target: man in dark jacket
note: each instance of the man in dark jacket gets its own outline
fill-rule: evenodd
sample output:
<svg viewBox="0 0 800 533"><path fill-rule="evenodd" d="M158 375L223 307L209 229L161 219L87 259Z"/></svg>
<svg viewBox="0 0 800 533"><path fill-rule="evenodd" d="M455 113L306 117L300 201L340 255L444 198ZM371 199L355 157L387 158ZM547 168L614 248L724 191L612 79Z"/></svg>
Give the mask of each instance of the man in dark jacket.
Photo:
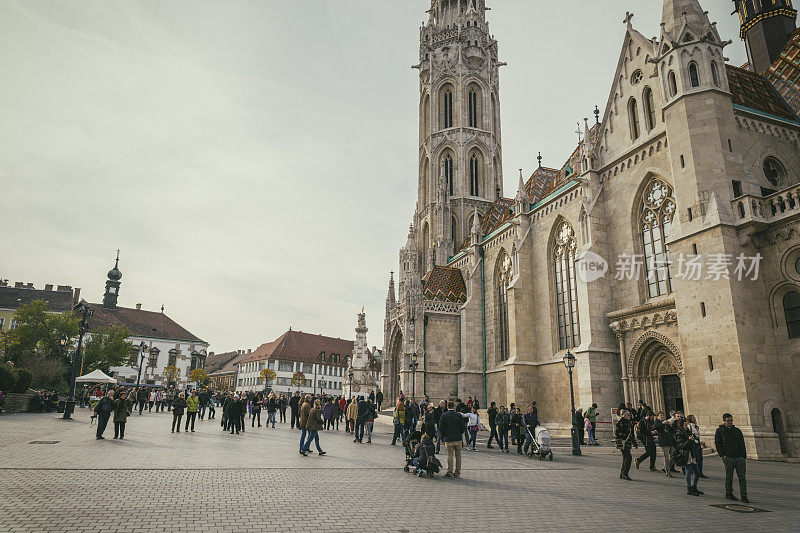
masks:
<svg viewBox="0 0 800 533"><path fill-rule="evenodd" d="M299 414L300 400L300 396L299 392L295 392L295 395L290 398L289 405L291 413L291 429L294 429L296 424L299 430Z"/></svg>
<svg viewBox="0 0 800 533"><path fill-rule="evenodd" d="M465 418L460 414L455 411L455 405L452 401L447 404L448 410L441 417L439 421L439 431L446 445L447 454L448 470L444 477L460 477L461 464L462 436L466 427ZM453 469L454 458L455 460L455 470Z"/></svg>
<svg viewBox="0 0 800 533"><path fill-rule="evenodd" d="M139 414L141 417L144 407L148 400L148 392L145 387L141 387L137 392L137 399L139 403Z"/></svg>
<svg viewBox="0 0 800 533"><path fill-rule="evenodd" d="M733 493L733 472L736 472L739 482L740 493L742 502L748 503L746 476L746 449L743 435L740 429L733 425L733 416L727 412L723 416L723 424L718 427L715 434L715 445L718 455L722 458L726 473L725 485L726 499L737 501Z"/></svg>
<svg viewBox="0 0 800 533"><path fill-rule="evenodd" d="M200 420L204 420L205 416L206 410L211 400L211 397L209 393L205 388L198 394L199 404L199 411L198 416Z"/></svg>
<svg viewBox="0 0 800 533"><path fill-rule="evenodd" d="M441 400L438 405L434 410L434 420L436 427L436 454L440 453L441 444L443 440L439 427L441 417L447 410L447 403L445 400Z"/></svg>
<svg viewBox="0 0 800 533"><path fill-rule="evenodd" d="M523 423L525 434L524 453L527 454L529 449L532 444L535 433L535 429L538 425L538 418L535 411L536 409L534 405L533 405L528 408L528 412L523 417Z"/></svg>
<svg viewBox="0 0 800 533"><path fill-rule="evenodd" d="M654 437L656 433L653 427L653 417L652 412L646 412L645 416L638 422L638 431L639 439L645 447L645 452L635 460L635 465L637 469L644 460L650 458L650 471L657 471L655 466L656 460L656 450Z"/></svg>
<svg viewBox="0 0 800 533"><path fill-rule="evenodd" d="M363 396L359 396L357 402L357 408L355 426L354 437L355 437L353 442L359 443L363 443L363 438L367 416L369 412L368 402L364 400Z"/></svg>
<svg viewBox="0 0 800 533"><path fill-rule="evenodd" d="M574 427L575 427L579 437L579 445L585 445L585 433L583 409L579 408L574 412L572 423Z"/></svg>
<svg viewBox="0 0 800 533"><path fill-rule="evenodd" d="M673 436L674 430L674 419L666 420L663 412L659 412L655 421L653 427L658 437L658 443L662 450L664 457L664 467L662 470L667 477L673 477L671 472L675 472L672 458L672 453L675 444Z"/></svg>
<svg viewBox="0 0 800 533"><path fill-rule="evenodd" d="M498 412L495 402L491 402L490 406L487 412L491 433L486 447L490 449L494 447L491 444L493 438L496 442L500 443L498 435L496 421L496 417ZM502 451L502 444L501 449Z"/></svg>
<svg viewBox="0 0 800 533"><path fill-rule="evenodd" d="M379 390L378 390L375 397L375 400L377 404L377 411L380 411L383 400L383 393Z"/></svg>
<svg viewBox="0 0 800 533"><path fill-rule="evenodd" d="M99 400L95 407L94 411L97 417L96 439L103 440L103 433L106 428L109 418L114 408L114 390L109 390L105 396Z"/></svg>

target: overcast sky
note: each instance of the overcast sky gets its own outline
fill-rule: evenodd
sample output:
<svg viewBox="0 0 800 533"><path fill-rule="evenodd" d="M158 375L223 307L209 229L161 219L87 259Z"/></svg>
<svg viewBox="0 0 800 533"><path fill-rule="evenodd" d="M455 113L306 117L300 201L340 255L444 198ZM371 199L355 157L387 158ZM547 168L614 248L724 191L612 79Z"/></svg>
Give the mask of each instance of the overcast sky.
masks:
<svg viewBox="0 0 800 533"><path fill-rule="evenodd" d="M85 299L99 303L116 249L121 248L121 305L156 310L164 303L167 314L220 351L256 347L290 328L353 339L357 311L366 305L370 345L381 345L388 272L397 268L397 251L404 243L416 199L418 73L409 67L417 61L419 30L430 0L148 0L0 0L0 279L81 286ZM501 71L501 105L506 196L514 196L520 167L531 173L540 149L546 165L560 167L577 142L576 123L606 101L625 30L622 21L627 10L635 12L634 26L649 38L659 33L661 0L579 0L571 3L536 0L492 0L488 17L506 66ZM725 53L736 66L747 61L730 0L703 0L724 39L735 40Z"/></svg>

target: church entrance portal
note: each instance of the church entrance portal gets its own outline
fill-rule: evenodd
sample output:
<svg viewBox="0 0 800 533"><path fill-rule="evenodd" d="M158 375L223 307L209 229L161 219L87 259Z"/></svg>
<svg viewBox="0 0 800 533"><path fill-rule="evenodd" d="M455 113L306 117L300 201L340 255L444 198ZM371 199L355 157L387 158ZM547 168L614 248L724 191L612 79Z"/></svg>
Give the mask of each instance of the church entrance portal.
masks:
<svg viewBox="0 0 800 533"><path fill-rule="evenodd" d="M655 332L647 333L635 343L628 361L628 398L635 406L638 400L642 400L656 412L662 410L666 413L672 410L681 411L685 409L682 362L676 346L666 336Z"/></svg>
<svg viewBox="0 0 800 533"><path fill-rule="evenodd" d="M400 378L400 371L403 359L402 348L403 345L402 334L397 328L392 338L390 356L390 377L388 395L385 404L394 406L396 399L399 395L401 389Z"/></svg>
<svg viewBox="0 0 800 533"><path fill-rule="evenodd" d="M683 411L683 403L682 390L680 376L673 374L671 375L665 375L661 378L663 399L664 403L664 409L665 413L669 413L671 411Z"/></svg>

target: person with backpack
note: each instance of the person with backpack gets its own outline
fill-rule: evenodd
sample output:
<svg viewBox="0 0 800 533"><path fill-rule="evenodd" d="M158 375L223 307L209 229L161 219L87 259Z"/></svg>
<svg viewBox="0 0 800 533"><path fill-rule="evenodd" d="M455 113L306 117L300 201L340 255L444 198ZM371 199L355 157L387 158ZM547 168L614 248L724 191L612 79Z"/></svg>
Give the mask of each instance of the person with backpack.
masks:
<svg viewBox="0 0 800 533"><path fill-rule="evenodd" d="M632 462L631 447L639 448L634 435L634 426L631 420L631 416L630 412L626 410L622 410L620 419L618 421L615 428L615 443L617 448L621 451L623 459L621 468L620 479L627 480L632 480L629 476L630 467Z"/></svg>
<svg viewBox="0 0 800 533"><path fill-rule="evenodd" d="M655 438L656 432L653 427L653 416L652 412L647 412L637 425L637 436L645 448L645 452L635 460L635 466L638 470L640 465L645 459L649 458L650 462L650 471L657 471L655 466L656 460L656 451Z"/></svg>

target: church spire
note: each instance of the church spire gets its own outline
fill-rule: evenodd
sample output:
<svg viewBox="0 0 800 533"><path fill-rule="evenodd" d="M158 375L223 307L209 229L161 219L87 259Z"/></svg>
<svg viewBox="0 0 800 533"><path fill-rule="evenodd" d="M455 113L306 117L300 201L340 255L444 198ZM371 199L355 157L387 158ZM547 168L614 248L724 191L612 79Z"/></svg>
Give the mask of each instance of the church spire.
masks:
<svg viewBox="0 0 800 533"><path fill-rule="evenodd" d="M693 40L697 40L704 36L710 28L710 23L707 15L707 11L704 11L698 0L664 0L662 14L662 24L664 32L672 41L676 43L681 41L686 31L693 32Z"/></svg>
<svg viewBox="0 0 800 533"><path fill-rule="evenodd" d="M107 273L107 278L105 292L103 300L103 307L107 309L115 309L117 306L117 301L122 273L119 269L119 251L118 249L114 267Z"/></svg>

